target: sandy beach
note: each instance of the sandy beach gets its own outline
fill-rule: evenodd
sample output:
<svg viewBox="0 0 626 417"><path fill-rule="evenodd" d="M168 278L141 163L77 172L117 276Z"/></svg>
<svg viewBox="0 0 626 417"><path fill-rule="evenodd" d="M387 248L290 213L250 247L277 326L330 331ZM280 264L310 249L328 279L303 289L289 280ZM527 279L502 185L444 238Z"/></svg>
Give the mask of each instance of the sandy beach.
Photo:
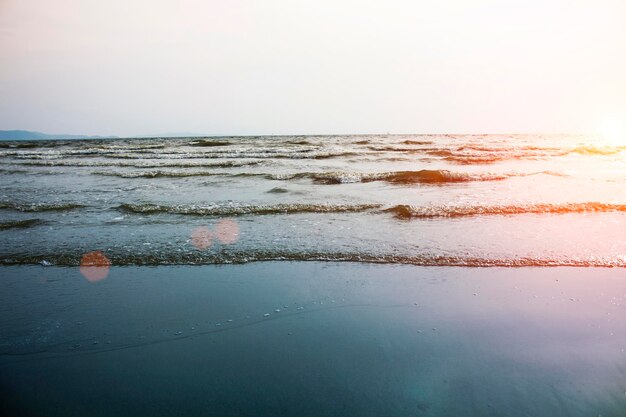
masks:
<svg viewBox="0 0 626 417"><path fill-rule="evenodd" d="M623 269L591 268L463 268L304 262L272 262L241 265L113 267L105 280L89 284L76 268L27 266L2 267L5 289L1 295L1 334L0 375L3 415L92 416L128 415L141 416L204 415L227 416L381 416L623 416L626 409L626 333L623 322L626 297L626 283Z"/></svg>

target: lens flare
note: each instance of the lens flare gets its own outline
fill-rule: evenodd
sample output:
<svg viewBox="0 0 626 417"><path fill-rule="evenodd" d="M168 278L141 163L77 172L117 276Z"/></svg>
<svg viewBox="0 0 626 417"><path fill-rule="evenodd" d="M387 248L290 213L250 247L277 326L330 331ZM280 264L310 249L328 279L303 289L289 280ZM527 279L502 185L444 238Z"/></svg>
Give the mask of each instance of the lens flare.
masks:
<svg viewBox="0 0 626 417"><path fill-rule="evenodd" d="M238 239L240 231L239 225L235 220L231 219L223 219L216 224L215 229L215 234L220 243L225 244L230 244L235 243Z"/></svg>
<svg viewBox="0 0 626 417"><path fill-rule="evenodd" d="M212 234L208 227L201 226L203 227L198 227L194 229L191 235L191 243L199 250L204 250L208 248L212 245Z"/></svg>
<svg viewBox="0 0 626 417"><path fill-rule="evenodd" d="M90 282L95 282L103 280L108 276L111 263L109 259L100 251L93 251L83 255L80 265L80 273Z"/></svg>

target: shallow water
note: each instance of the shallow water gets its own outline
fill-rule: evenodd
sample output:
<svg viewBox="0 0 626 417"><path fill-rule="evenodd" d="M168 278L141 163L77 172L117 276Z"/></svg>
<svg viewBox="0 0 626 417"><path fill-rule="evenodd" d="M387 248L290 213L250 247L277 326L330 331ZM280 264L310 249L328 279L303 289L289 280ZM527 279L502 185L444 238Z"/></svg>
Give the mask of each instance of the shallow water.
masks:
<svg viewBox="0 0 626 417"><path fill-rule="evenodd" d="M405 265L376 265L303 262L276 262L241 265L113 267L107 280L92 284L84 280L77 267L2 266L3 290L0 294L0 411L5 415L92 416L128 415L141 416L199 415L234 416L475 416L544 417L623 416L626 409L626 330L623 319L626 307L626 283L622 269L590 268L428 268Z"/></svg>
<svg viewBox="0 0 626 417"><path fill-rule="evenodd" d="M509 135L356 135L352 136L310 136L130 139L14 142L0 142L0 262L4 264L40 263L77 266L84 254L100 250L113 265L150 264L228 263L261 260L340 260L431 265L511 266L530 265L626 266L626 147L583 136Z"/></svg>

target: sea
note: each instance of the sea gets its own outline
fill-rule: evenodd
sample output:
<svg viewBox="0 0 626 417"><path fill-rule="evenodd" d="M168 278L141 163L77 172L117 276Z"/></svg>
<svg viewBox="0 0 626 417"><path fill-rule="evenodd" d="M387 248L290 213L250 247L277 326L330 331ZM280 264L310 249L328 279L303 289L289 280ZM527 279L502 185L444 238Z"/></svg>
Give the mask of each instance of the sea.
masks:
<svg viewBox="0 0 626 417"><path fill-rule="evenodd" d="M626 408L626 279L626 146L597 137L565 135L329 135L319 136L210 137L17 141L0 143L0 416L272 416L397 416L624 417Z"/></svg>
<svg viewBox="0 0 626 417"><path fill-rule="evenodd" d="M338 261L472 267L561 266L625 267L626 259L626 147L593 136L575 135L325 135L317 136L271 136L0 141L0 263L4 265L38 264L66 266L81 265L172 265L245 263L257 261Z"/></svg>

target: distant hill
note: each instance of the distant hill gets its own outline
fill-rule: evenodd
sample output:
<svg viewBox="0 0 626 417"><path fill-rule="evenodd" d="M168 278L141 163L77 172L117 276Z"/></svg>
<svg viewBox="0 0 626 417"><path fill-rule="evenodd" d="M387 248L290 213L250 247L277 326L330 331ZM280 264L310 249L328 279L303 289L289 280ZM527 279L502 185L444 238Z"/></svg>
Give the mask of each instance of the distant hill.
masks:
<svg viewBox="0 0 626 417"><path fill-rule="evenodd" d="M78 139L101 138L109 138L114 136L94 136L80 135L58 134L47 134L39 132L28 131L24 130L0 130L0 140L28 140L51 139Z"/></svg>

